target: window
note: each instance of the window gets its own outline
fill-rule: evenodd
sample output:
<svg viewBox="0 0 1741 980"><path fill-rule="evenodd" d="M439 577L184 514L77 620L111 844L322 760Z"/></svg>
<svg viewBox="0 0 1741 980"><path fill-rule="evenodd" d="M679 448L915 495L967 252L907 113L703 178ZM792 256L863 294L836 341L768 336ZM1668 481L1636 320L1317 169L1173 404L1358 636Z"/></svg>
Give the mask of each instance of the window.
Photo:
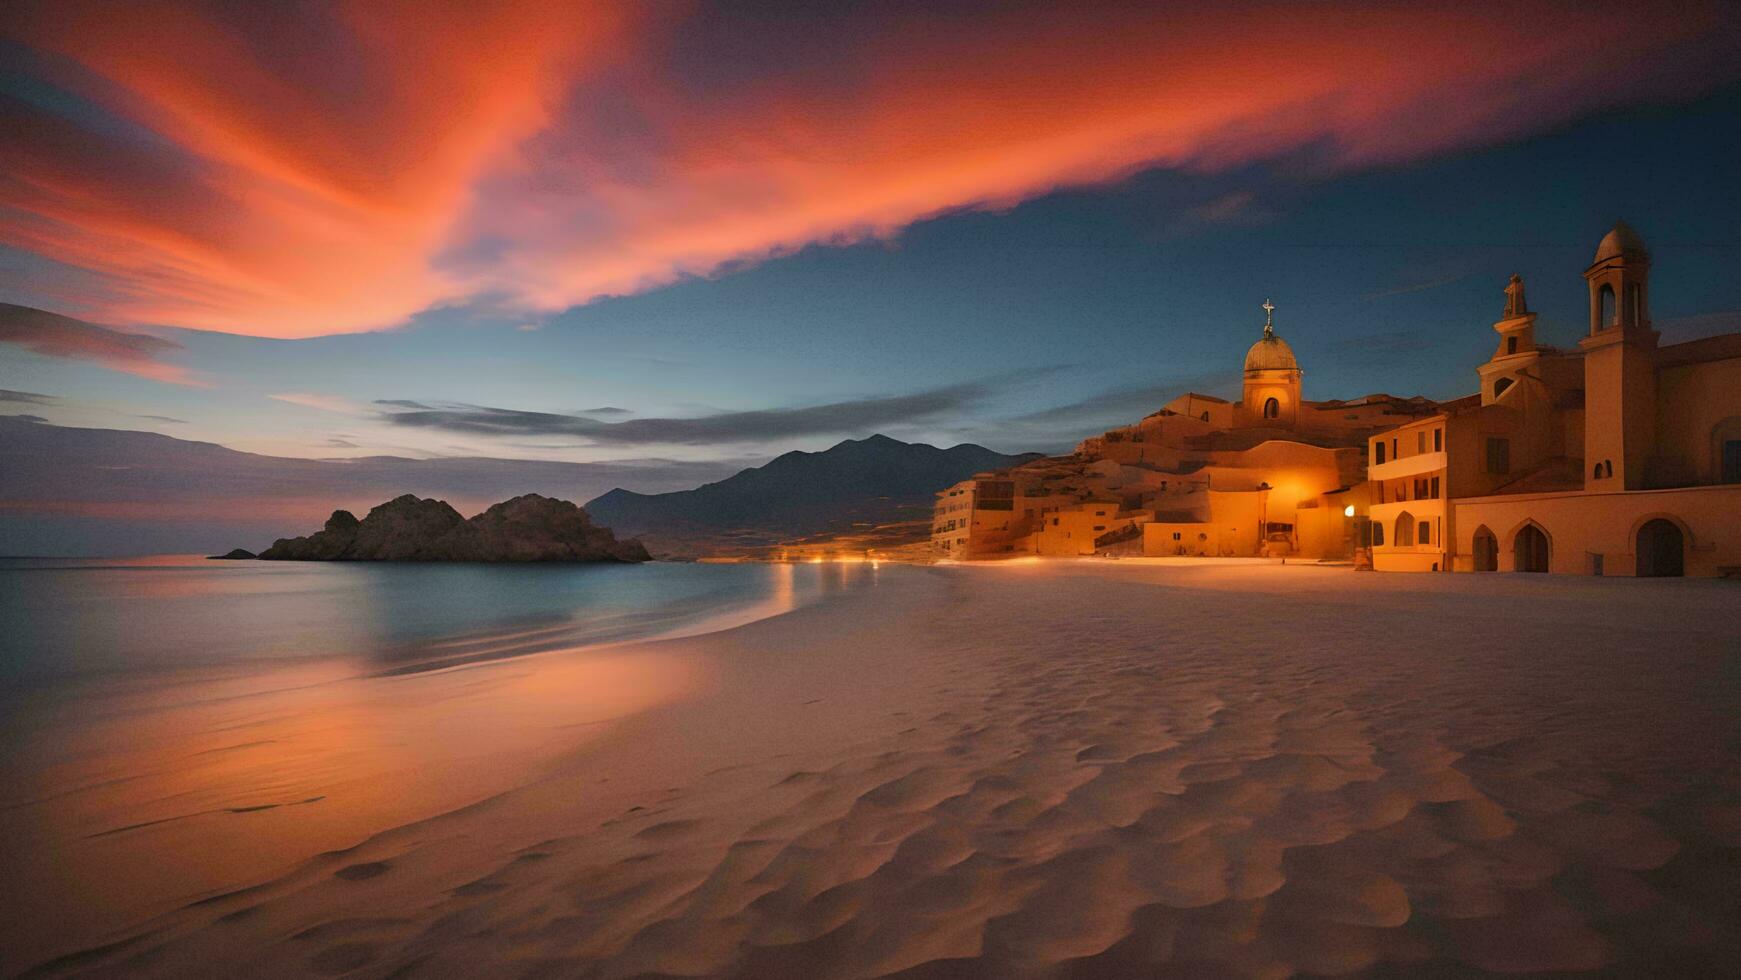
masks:
<svg viewBox="0 0 1741 980"><path fill-rule="evenodd" d="M1392 437L1390 448L1392 459L1400 459L1400 453L1398 449L1398 440Z"/></svg>
<svg viewBox="0 0 1741 980"><path fill-rule="evenodd" d="M1266 400L1263 407L1263 417L1266 419L1274 419L1279 418L1279 401L1275 398L1271 397Z"/></svg>
<svg viewBox="0 0 1741 980"><path fill-rule="evenodd" d="M1208 422L1210 417L1209 412L1205 411L1200 415L1201 421Z"/></svg>
<svg viewBox="0 0 1741 980"><path fill-rule="evenodd" d="M1417 454L1421 454L1426 452L1426 433L1424 430L1417 432Z"/></svg>
<svg viewBox="0 0 1741 980"><path fill-rule="evenodd" d="M1486 472L1490 474L1504 475L1509 473L1509 439L1490 437L1486 441Z"/></svg>
<svg viewBox="0 0 1741 980"><path fill-rule="evenodd" d="M1375 522L1371 524L1372 546L1384 546L1384 541L1383 524Z"/></svg>
<svg viewBox="0 0 1741 980"><path fill-rule="evenodd" d="M1384 441L1380 440L1374 443L1374 464L1382 464L1386 462L1386 447Z"/></svg>
<svg viewBox="0 0 1741 980"><path fill-rule="evenodd" d="M1725 440L1722 446L1722 483L1741 483L1741 440Z"/></svg>
<svg viewBox="0 0 1741 980"><path fill-rule="evenodd" d="M1423 545L1431 544L1431 523L1428 521L1419 521L1418 526L1417 541Z"/></svg>
<svg viewBox="0 0 1741 980"><path fill-rule="evenodd" d="M1598 321L1598 329L1606 330L1618 323L1618 312L1616 304L1614 291L1611 285L1604 284L1599 290L1598 299L1599 306Z"/></svg>
<svg viewBox="0 0 1741 980"><path fill-rule="evenodd" d="M1626 314L1627 322L1636 325L1642 323L1642 291L1639 283L1629 283L1626 287Z"/></svg>
<svg viewBox="0 0 1741 980"><path fill-rule="evenodd" d="M1181 532L1172 532L1172 539L1175 541L1180 541L1182 537Z"/></svg>
<svg viewBox="0 0 1741 980"><path fill-rule="evenodd" d="M1500 378L1494 382L1493 389L1493 397L1497 398L1513 384L1513 379L1507 378Z"/></svg>
<svg viewBox="0 0 1741 980"><path fill-rule="evenodd" d="M1433 430L1433 451L1438 452L1443 451L1443 430L1437 428Z"/></svg>
<svg viewBox="0 0 1741 980"><path fill-rule="evenodd" d="M1603 472L1603 465L1598 461L1593 468L1592 479L1601 479Z"/></svg>
<svg viewBox="0 0 1741 980"><path fill-rule="evenodd" d="M1440 499L1440 477L1431 477L1430 484L1430 499Z"/></svg>
<svg viewBox="0 0 1741 980"><path fill-rule="evenodd" d="M1507 338L1507 354L1509 355L1517 353L1518 341L1518 337L1512 336Z"/></svg>
<svg viewBox="0 0 1741 980"><path fill-rule="evenodd" d="M1411 547L1414 543L1414 537L1415 523L1411 515L1405 513L1397 519L1395 533L1395 547Z"/></svg>

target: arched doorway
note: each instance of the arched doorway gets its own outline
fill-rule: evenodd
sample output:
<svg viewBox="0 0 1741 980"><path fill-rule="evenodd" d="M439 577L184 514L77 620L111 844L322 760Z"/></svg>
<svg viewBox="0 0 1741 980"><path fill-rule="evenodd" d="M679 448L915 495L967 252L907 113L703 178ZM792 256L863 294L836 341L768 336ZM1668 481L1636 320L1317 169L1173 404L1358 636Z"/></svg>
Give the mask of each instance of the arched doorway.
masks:
<svg viewBox="0 0 1741 980"><path fill-rule="evenodd" d="M1498 542L1494 534L1483 525L1477 529L1474 536L1473 545L1474 571L1497 571L1498 566L1497 561Z"/></svg>
<svg viewBox="0 0 1741 980"><path fill-rule="evenodd" d="M1684 575L1684 537L1679 527L1671 521L1658 518L1647 522L1639 529L1636 540L1636 572L1637 576L1660 577L1676 577Z"/></svg>
<svg viewBox="0 0 1741 980"><path fill-rule="evenodd" d="M1276 398L1272 397L1264 401L1263 410L1263 417L1266 419L1275 419L1279 417L1279 402Z"/></svg>
<svg viewBox="0 0 1741 980"><path fill-rule="evenodd" d="M1549 542L1545 533L1535 524L1527 524L1518 531L1514 540L1514 571L1521 572L1544 573L1549 570Z"/></svg>

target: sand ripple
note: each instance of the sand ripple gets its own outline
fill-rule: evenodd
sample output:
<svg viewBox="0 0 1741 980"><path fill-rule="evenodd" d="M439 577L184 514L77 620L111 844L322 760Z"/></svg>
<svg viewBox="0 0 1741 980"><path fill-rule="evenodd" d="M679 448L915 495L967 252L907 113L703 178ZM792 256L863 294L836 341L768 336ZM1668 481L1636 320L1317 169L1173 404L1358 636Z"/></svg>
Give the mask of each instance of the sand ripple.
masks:
<svg viewBox="0 0 1741 980"><path fill-rule="evenodd" d="M1275 585L1259 618L1245 593L1172 591L1140 578L1028 578L962 569L916 573L924 589L853 599L739 631L740 647L852 651L872 643L912 671L861 697L872 709L798 739L785 727L711 752L720 769L643 793L635 807L582 823L584 780L525 804L405 829L267 889L207 904L157 926L164 936L51 968L179 972L221 964L263 974L854 977L1436 975L1660 968L1690 976L1737 961L1741 782L1732 733L1734 704L1703 689L1721 656L1709 636L1662 637L1662 625L1598 637L1577 624L1617 594L1562 598L1538 612L1558 630L1551 646L1525 636L1470 645L1453 626L1483 607L1408 591L1362 606L1355 624L1339 588ZM857 680L816 673L794 687L793 705L850 703ZM566 825L565 834L516 850L506 840ZM905 620L863 606L899 600L910 608ZM756 659L756 683L790 668Z"/></svg>

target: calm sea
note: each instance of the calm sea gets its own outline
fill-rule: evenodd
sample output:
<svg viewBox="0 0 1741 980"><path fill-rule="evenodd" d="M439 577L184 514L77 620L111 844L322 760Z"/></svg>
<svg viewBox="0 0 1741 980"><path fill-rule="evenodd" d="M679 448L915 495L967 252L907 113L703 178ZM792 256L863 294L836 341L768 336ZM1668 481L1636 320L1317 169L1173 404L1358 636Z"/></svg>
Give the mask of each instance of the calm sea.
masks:
<svg viewBox="0 0 1741 980"><path fill-rule="evenodd" d="M41 938L72 927L90 940L217 893L281 875L313 857L523 786L562 766L585 765L578 753L627 718L706 690L712 668L706 643L636 648L618 641L708 633L876 583L876 568L850 565L462 565L235 562L169 557L131 560L0 560L0 809L0 907L18 912L0 917L0 975L28 966Z"/></svg>
<svg viewBox="0 0 1741 980"><path fill-rule="evenodd" d="M712 620L793 608L843 584L851 566L718 565L651 563L638 565L566 564L521 565L212 561L191 555L131 559L0 559L0 680L25 687L81 678L300 659L337 659L361 674L401 672L703 628Z"/></svg>

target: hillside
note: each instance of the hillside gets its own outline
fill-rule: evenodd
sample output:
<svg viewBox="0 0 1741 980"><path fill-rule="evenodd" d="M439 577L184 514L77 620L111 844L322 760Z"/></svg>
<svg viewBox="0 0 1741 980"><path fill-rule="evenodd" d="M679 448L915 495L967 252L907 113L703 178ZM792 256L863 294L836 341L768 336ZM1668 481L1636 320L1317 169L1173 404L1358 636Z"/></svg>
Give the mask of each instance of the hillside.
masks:
<svg viewBox="0 0 1741 980"><path fill-rule="evenodd" d="M1035 455L1010 456L968 443L945 449L875 435L861 440L846 440L823 452L789 452L764 465L691 490L648 495L616 488L584 505L594 519L623 535L641 537L656 554L697 555L743 552L802 537L848 532L891 523L929 520L934 493L979 471L1018 465Z"/></svg>

